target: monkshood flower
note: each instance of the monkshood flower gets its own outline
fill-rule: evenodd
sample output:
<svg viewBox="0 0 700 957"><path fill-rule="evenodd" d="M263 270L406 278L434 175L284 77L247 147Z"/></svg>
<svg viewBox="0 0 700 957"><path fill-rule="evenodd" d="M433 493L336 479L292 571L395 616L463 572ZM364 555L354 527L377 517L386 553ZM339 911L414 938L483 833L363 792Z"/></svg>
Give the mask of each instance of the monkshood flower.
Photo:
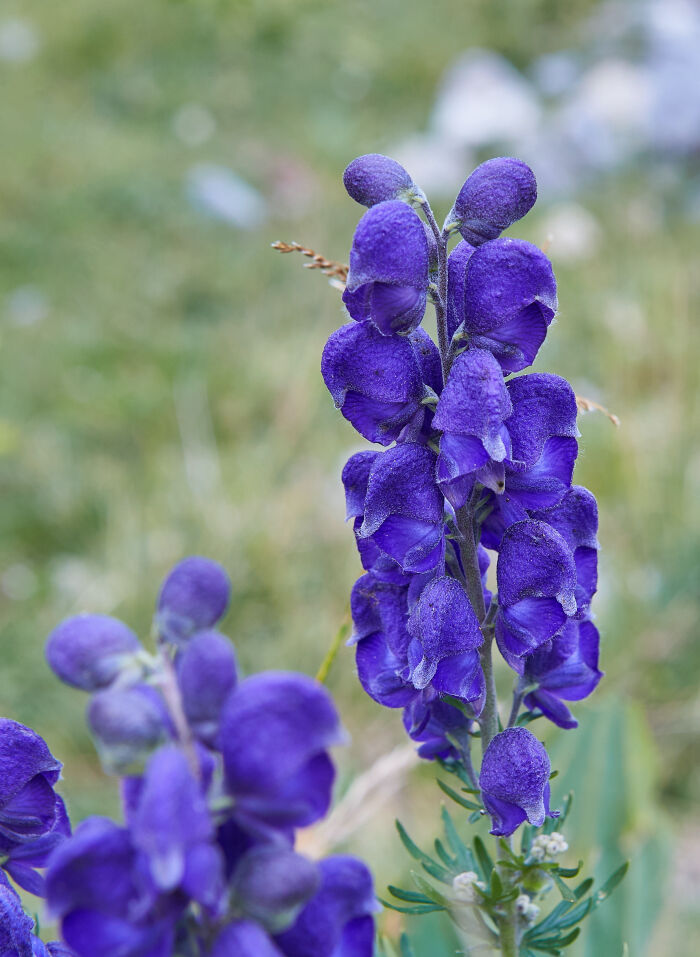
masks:
<svg viewBox="0 0 700 957"><path fill-rule="evenodd" d="M226 787L234 799L233 813L240 826L255 832L264 832L272 828L291 828L308 826L326 814L329 807L334 776L333 764L327 752L328 748L345 740L332 699L321 685L304 675L279 672L267 672L247 678L238 685L227 701L221 719L220 738Z"/></svg>
<svg viewBox="0 0 700 957"><path fill-rule="evenodd" d="M535 827L540 827L544 822L546 815L556 817L558 813L549 811L549 779L551 768L549 759L543 745L526 728L509 728L494 736L484 754L479 777L479 783L485 807L492 819L492 827L490 833L499 836L509 836L526 820Z"/></svg>
<svg viewBox="0 0 700 957"><path fill-rule="evenodd" d="M578 723L564 702L582 700L593 692L604 674L598 669L599 655L599 634L592 622L569 620L564 627L562 633L519 662L523 686L535 688L524 697L525 706L532 711L538 711L555 724L563 728L576 728Z"/></svg>
<svg viewBox="0 0 700 957"><path fill-rule="evenodd" d="M420 202L424 198L424 194L415 184L406 170L396 161L384 155L374 153L361 156L353 160L346 168L343 175L343 181L348 194L359 204L369 207L388 200L402 200L408 203Z"/></svg>
<svg viewBox="0 0 700 957"><path fill-rule="evenodd" d="M403 713L403 721L405 729L410 738L419 744L417 751L418 756L427 760L461 760L462 756L461 752L469 749L469 736L474 722L460 710L436 695L429 696L424 693L415 697L412 703L405 707ZM455 742L460 742L461 750L455 746Z"/></svg>
<svg viewBox="0 0 700 957"><path fill-rule="evenodd" d="M447 220L448 227L458 228L465 241L477 247L486 241L496 239L507 228L527 214L537 200L537 184L532 170L522 161L514 158L498 157L486 161L474 170L463 185Z"/></svg>
<svg viewBox="0 0 700 957"><path fill-rule="evenodd" d="M480 349L470 349L457 357L438 402L432 426L442 432L437 463L437 478L441 490L455 509L462 507L468 499L477 480L495 491L502 491L505 485L503 461L511 457L511 439L505 423L512 414L511 400L498 362L490 353Z"/></svg>
<svg viewBox="0 0 700 957"><path fill-rule="evenodd" d="M435 568L444 556L444 502L435 481L435 454L423 445L409 443L396 446L378 455L373 462L369 473L366 498L364 504L364 518L358 534L361 539L370 539L386 555L398 563L405 572L424 572Z"/></svg>
<svg viewBox="0 0 700 957"><path fill-rule="evenodd" d="M86 691L96 691L109 686L132 665L136 665L142 646L134 632L118 619L109 616L84 614L67 619L52 632L47 640L46 655L50 667L63 682Z"/></svg>
<svg viewBox="0 0 700 957"><path fill-rule="evenodd" d="M509 526L503 537L497 565L498 598L499 606L496 621L496 638L503 654L518 657L529 654L561 632L568 619L576 614L576 569L571 551L562 536L550 526L540 521L526 520Z"/></svg>
<svg viewBox="0 0 700 957"><path fill-rule="evenodd" d="M43 739L31 729L9 719L0 719L0 866L22 887L37 895L43 893L43 880L34 868L44 866L50 853L71 831L62 799L53 791L63 766L52 755Z"/></svg>
<svg viewBox="0 0 700 957"><path fill-rule="evenodd" d="M158 691L150 685L141 683L127 688L110 688L96 693L90 700L86 713L87 723L93 735L103 766L109 773L126 774L137 774L142 771L146 761L154 751L172 737L174 731L165 705Z"/></svg>
<svg viewBox="0 0 700 957"><path fill-rule="evenodd" d="M198 556L192 556L177 564L164 581L158 598L155 624L162 639L177 645L183 643L196 632L212 628L225 614L230 598L230 583L225 571L217 562Z"/></svg>
<svg viewBox="0 0 700 957"><path fill-rule="evenodd" d="M429 250L423 223L411 207L397 199L373 205L364 215L357 226L350 255L350 268L343 300L352 319L358 321L371 320L384 335L409 333L419 325L425 312L429 275Z"/></svg>
<svg viewBox="0 0 700 957"><path fill-rule="evenodd" d="M237 668L233 644L223 635L214 631L205 631L194 634L176 660L177 678L185 715L190 726L198 739L212 746L216 744L222 710L237 681Z"/></svg>
<svg viewBox="0 0 700 957"><path fill-rule="evenodd" d="M556 281L548 258L534 245L523 240L500 238L485 243L474 250L466 261L462 300L452 299L452 324L458 326L462 324L472 346L492 352L506 373L521 371L534 361L557 309Z"/></svg>
<svg viewBox="0 0 700 957"><path fill-rule="evenodd" d="M384 336L372 322L347 323L330 336L323 353L321 369L324 380L336 404L346 419L368 440L386 446L401 438L417 438L429 413L422 401L430 393L426 386L430 379L439 388L440 364L439 355L429 336L422 330L417 330L408 337Z"/></svg>

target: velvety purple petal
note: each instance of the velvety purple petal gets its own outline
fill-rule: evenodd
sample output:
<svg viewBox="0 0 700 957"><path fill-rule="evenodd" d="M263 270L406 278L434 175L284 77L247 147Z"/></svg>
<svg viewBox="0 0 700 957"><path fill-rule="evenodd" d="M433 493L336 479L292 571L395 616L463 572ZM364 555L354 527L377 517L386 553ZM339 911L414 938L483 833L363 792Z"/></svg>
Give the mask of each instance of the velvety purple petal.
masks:
<svg viewBox="0 0 700 957"><path fill-rule="evenodd" d="M163 582L157 602L156 624L162 637L174 643L179 643L190 637L194 632L210 628L223 617L228 605L230 596L230 585L228 577L222 566L212 560L198 556L193 556L183 560L174 567Z"/></svg>
<svg viewBox="0 0 700 957"><path fill-rule="evenodd" d="M530 654L562 630L567 620L566 614L557 599L540 597L532 598L527 597L507 607L500 608L496 624L496 636L499 647L505 656L511 655L518 656Z"/></svg>
<svg viewBox="0 0 700 957"><path fill-rule="evenodd" d="M602 677L602 672L598 669L599 643L598 631L590 621L580 622L570 619L560 636L525 660L525 675L528 681L538 684L540 688L566 700L580 700L592 693Z"/></svg>
<svg viewBox="0 0 700 957"><path fill-rule="evenodd" d="M401 565L405 571L419 573L435 567L442 557L443 535L442 527L434 523L399 515L390 515L373 534L373 540L385 554Z"/></svg>
<svg viewBox="0 0 700 957"><path fill-rule="evenodd" d="M578 723L569 709L560 698L542 688L526 695L524 699L524 706L531 711L539 711L550 721L562 729L572 729L577 727Z"/></svg>
<svg viewBox="0 0 700 957"><path fill-rule="evenodd" d="M485 692L485 683L478 653L473 651L441 658L432 680L432 685L436 691L470 702L475 702L482 698ZM478 713L482 708L476 707Z"/></svg>
<svg viewBox="0 0 700 957"><path fill-rule="evenodd" d="M427 282L425 288L416 288L412 286L400 286L387 283L375 282L372 286L370 301L370 318L383 335L389 336L414 330L420 323L424 315L427 301Z"/></svg>
<svg viewBox="0 0 700 957"><path fill-rule="evenodd" d="M7 863L3 865L6 871L12 878L16 885L28 892L38 897L45 897L46 893L45 878L30 865L10 859Z"/></svg>
<svg viewBox="0 0 700 957"><path fill-rule="evenodd" d="M90 700L86 714L87 722L96 740L102 762L109 770L124 774L134 773L141 770L144 762L157 747L167 739L169 730L162 700L153 687L146 685L137 685L126 689L113 688L97 692Z"/></svg>
<svg viewBox="0 0 700 957"><path fill-rule="evenodd" d="M410 203L421 194L408 173L398 162L384 155L374 153L360 156L353 160L346 168L343 175L343 182L348 193L354 200L362 205L370 207L387 200L402 200Z"/></svg>
<svg viewBox="0 0 700 957"><path fill-rule="evenodd" d="M518 825L518 808L534 827L542 826L547 810L545 796L551 768L548 756L542 744L526 728L509 728L494 736L487 748L482 761L479 782L485 804L493 817L492 834L509 835Z"/></svg>
<svg viewBox="0 0 700 957"><path fill-rule="evenodd" d="M439 351L430 335L423 329L419 327L407 337L413 349L420 370L421 378L424 384L430 387L435 393L439 393L442 387L442 371Z"/></svg>
<svg viewBox="0 0 700 957"><path fill-rule="evenodd" d="M9 798L0 809L0 835L19 841L30 841L40 837L52 830L56 822L56 798L52 785L40 774L32 778L18 791Z"/></svg>
<svg viewBox="0 0 700 957"><path fill-rule="evenodd" d="M426 700L426 691L404 710L403 721L406 731L412 739L420 743L417 753L422 759L433 760L438 757L444 759L458 757L451 739L457 738L466 740L472 723L461 710L436 697Z"/></svg>
<svg viewBox="0 0 700 957"><path fill-rule="evenodd" d="M458 193L450 219L456 222L464 239L475 246L498 237L502 231L523 217L533 206L537 197L537 187L535 177L529 166L520 160L508 157L497 157L482 163L468 178Z"/></svg>
<svg viewBox="0 0 700 957"><path fill-rule="evenodd" d="M369 450L356 453L350 457L343 469L341 478L345 489L346 503L346 519L363 517L370 471L377 457L381 453Z"/></svg>
<svg viewBox="0 0 700 957"><path fill-rule="evenodd" d="M94 691L108 686L132 660L142 647L135 633L119 620L109 616L84 614L70 618L63 622L48 636L46 647L46 655L48 663L57 676L66 683L87 691Z"/></svg>
<svg viewBox="0 0 700 957"><path fill-rule="evenodd" d="M55 803L54 822L51 828L40 837L18 843L11 837L0 838L0 857L4 853L8 855L13 862L21 862L31 867L43 867L56 847L64 841L71 833L70 824L63 800L58 795L54 795Z"/></svg>
<svg viewBox="0 0 700 957"><path fill-rule="evenodd" d="M533 363L540 348L545 339L550 320L542 310L539 303L533 303L524 308L511 319L504 322L486 334L473 334L470 338L470 346L491 352L499 363L505 374L520 371Z"/></svg>
<svg viewBox="0 0 700 957"><path fill-rule="evenodd" d="M395 200L383 202L374 206L363 215L355 231L350 257L350 268L346 288L351 292L368 283L382 283L391 285L410 286L420 289L427 287L428 273L428 248L422 223L416 212L403 202Z"/></svg>
<svg viewBox="0 0 700 957"><path fill-rule="evenodd" d="M356 664L360 683L367 694L380 704L389 707L403 707L409 704L416 694L415 688L400 677L400 672L404 669L405 662L392 653L382 633L376 633L359 641L356 648Z"/></svg>
<svg viewBox="0 0 700 957"><path fill-rule="evenodd" d="M78 957L65 943L58 941L52 941L46 945L49 957Z"/></svg>
<svg viewBox="0 0 700 957"><path fill-rule="evenodd" d="M0 883L0 954L4 957L32 957L32 932L34 925L34 921L24 913L21 902L15 891L6 884Z"/></svg>
<svg viewBox="0 0 700 957"><path fill-rule="evenodd" d="M31 729L11 719L0 718L0 767L3 771L0 775L0 809L19 792L37 775L41 775L52 786L58 779L63 764L54 758L43 739Z"/></svg>
<svg viewBox="0 0 700 957"><path fill-rule="evenodd" d="M408 611L408 589L404 586L399 586L380 580L373 574L368 574L361 577L354 585L351 595L351 610L353 621L353 641L357 641L380 631L393 653L401 658L405 657L406 649L410 640L407 629Z"/></svg>
<svg viewBox="0 0 700 957"><path fill-rule="evenodd" d="M597 549L598 513L596 499L590 491L581 486L573 486L557 505L532 515L532 517L546 522L556 529L573 551L582 546L592 549Z"/></svg>
<svg viewBox="0 0 700 957"><path fill-rule="evenodd" d="M292 924L303 907L318 890L321 882L321 873L316 863L284 846L269 844L253 848L240 860L233 876L232 890L237 907L245 914L261 923L270 933L280 933Z"/></svg>
<svg viewBox="0 0 700 957"><path fill-rule="evenodd" d="M235 816L244 828L262 837L270 837L270 829L274 830L307 827L326 815L330 806L335 773L333 764L329 756L324 752L313 757L274 788L260 788L236 792Z"/></svg>
<svg viewBox="0 0 700 957"><path fill-rule="evenodd" d="M446 317L448 336L450 340L465 318L465 285L467 264L473 252L475 247L463 240L449 253L447 264L448 278L446 308Z"/></svg>
<svg viewBox="0 0 700 957"><path fill-rule="evenodd" d="M574 594L576 582L576 570L572 554L562 536L550 526L541 521L527 520L510 526L504 534L501 543L497 569L499 600L500 606L508 606L527 597L552 597L558 600L567 616L574 614L576 609Z"/></svg>
<svg viewBox="0 0 700 957"><path fill-rule="evenodd" d="M512 462L528 468L533 467L542 454L545 442L553 436L573 438L578 437L576 400L573 390L567 381L556 375L545 373L532 373L509 380L507 387L512 403L513 412L506 423L512 444Z"/></svg>
<svg viewBox="0 0 700 957"><path fill-rule="evenodd" d="M136 925L127 920L105 914L95 910L76 910L66 916L62 923L62 932L66 941L79 957L172 957L174 942L174 926L167 922L154 922L151 926Z"/></svg>
<svg viewBox="0 0 700 957"><path fill-rule="evenodd" d="M528 519L528 513L520 503L510 496L507 490L502 494L495 494L491 491L487 495L487 508L486 515L483 521L481 531L481 542L485 548L491 549L496 551L500 550L503 535L507 528L516 523Z"/></svg>
<svg viewBox="0 0 700 957"><path fill-rule="evenodd" d="M533 466L522 471L506 468L506 486L511 497L526 509L545 509L560 502L570 488L578 446L576 439L571 438L553 437L546 440L540 459Z"/></svg>
<svg viewBox="0 0 700 957"><path fill-rule="evenodd" d="M216 939L208 957L284 957L283 953L260 926L252 921L246 920L238 920L223 929Z"/></svg>
<svg viewBox="0 0 700 957"><path fill-rule="evenodd" d="M214 741L218 732L221 711L228 696L235 686L237 679L237 668L233 644L223 635L212 630L194 634L177 660L177 677L185 714L192 729L201 740L210 743Z"/></svg>

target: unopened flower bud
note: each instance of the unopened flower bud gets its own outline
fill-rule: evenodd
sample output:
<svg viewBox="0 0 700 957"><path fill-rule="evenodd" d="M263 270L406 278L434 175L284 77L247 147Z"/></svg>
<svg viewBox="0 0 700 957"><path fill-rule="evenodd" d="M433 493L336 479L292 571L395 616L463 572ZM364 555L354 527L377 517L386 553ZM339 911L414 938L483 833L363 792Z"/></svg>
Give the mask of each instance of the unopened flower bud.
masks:
<svg viewBox="0 0 700 957"><path fill-rule="evenodd" d="M187 640L194 633L211 627L222 618L227 608L230 596L230 583L225 570L217 562L198 556L192 556L177 564L171 571L162 585L157 604L156 623L160 635L167 641L177 645Z"/></svg>
<svg viewBox="0 0 700 957"><path fill-rule="evenodd" d="M87 709L87 722L95 738L100 758L106 770L112 773L125 774L140 773L148 757L167 737L167 717L161 700L156 690L144 684L127 689L112 689L99 692L92 697Z"/></svg>
<svg viewBox="0 0 700 957"><path fill-rule="evenodd" d="M480 881L476 872L472 871L467 871L454 876L452 884L453 892L456 900L462 903L474 903L477 897L475 889L485 890L485 886L484 882Z"/></svg>
<svg viewBox="0 0 700 957"><path fill-rule="evenodd" d="M61 623L49 636L46 646L46 657L51 668L61 680L68 684L86 691L97 691L107 687L124 671L135 664L135 657L143 649L135 633L119 620L110 616L85 614L70 618Z"/></svg>
<svg viewBox="0 0 700 957"><path fill-rule="evenodd" d="M374 153L363 155L353 160L344 171L343 179L346 190L353 199L362 205L370 207L387 200L401 200L411 203L423 198L423 193L415 184L406 170L396 161L384 155Z"/></svg>

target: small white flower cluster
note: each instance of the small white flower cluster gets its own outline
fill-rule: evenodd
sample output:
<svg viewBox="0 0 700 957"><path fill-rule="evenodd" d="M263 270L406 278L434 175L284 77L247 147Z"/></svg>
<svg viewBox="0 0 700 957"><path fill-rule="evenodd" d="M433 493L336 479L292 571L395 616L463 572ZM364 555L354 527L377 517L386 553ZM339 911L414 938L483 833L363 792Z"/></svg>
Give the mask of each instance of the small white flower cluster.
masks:
<svg viewBox="0 0 700 957"><path fill-rule="evenodd" d="M455 876L452 883L453 892L456 900L462 903L475 903L477 895L476 896L475 887L481 890L486 890L486 886L484 882L479 879L477 874L473 871L466 871Z"/></svg>
<svg viewBox="0 0 700 957"><path fill-rule="evenodd" d="M532 902L527 894L522 894L517 897L515 904L517 912L521 915L526 922L533 923L537 918L540 912L540 908Z"/></svg>
<svg viewBox="0 0 700 957"><path fill-rule="evenodd" d="M536 861L553 861L557 855L564 853L568 850L568 844L561 833L555 831L550 834L543 834L536 837L530 849L529 856Z"/></svg>

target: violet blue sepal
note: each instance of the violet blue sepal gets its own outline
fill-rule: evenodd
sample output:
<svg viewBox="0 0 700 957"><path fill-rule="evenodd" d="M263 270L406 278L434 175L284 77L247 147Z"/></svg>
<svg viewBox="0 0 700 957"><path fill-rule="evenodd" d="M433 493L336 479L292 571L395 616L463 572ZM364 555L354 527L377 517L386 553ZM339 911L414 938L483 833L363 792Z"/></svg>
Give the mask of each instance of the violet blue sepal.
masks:
<svg viewBox="0 0 700 957"><path fill-rule="evenodd" d="M228 638L216 631L205 631L194 634L176 660L177 678L185 715L192 730L199 739L209 745L214 745L218 734L221 712L227 699L237 682L237 669L234 648Z"/></svg>
<svg viewBox="0 0 700 957"><path fill-rule="evenodd" d="M423 192L415 184L406 170L396 161L382 154L373 153L359 156L348 165L343 174L343 181L348 194L359 204L369 207L388 200L401 200L410 204L419 203L425 199Z"/></svg>
<svg viewBox="0 0 700 957"><path fill-rule="evenodd" d="M321 366L322 375L337 407L348 421L368 440L386 446L399 439L403 431L412 427L414 435L420 432L426 410L421 402L426 393L417 356L409 338L383 335L371 322L347 323L331 335L323 351Z"/></svg>
<svg viewBox="0 0 700 957"><path fill-rule="evenodd" d="M446 318L448 339L452 340L455 334L465 319L465 286L467 265L475 249L470 243L461 240L450 253L447 260L447 281Z"/></svg>
<svg viewBox="0 0 700 957"><path fill-rule="evenodd" d="M452 367L436 408L432 427L442 432L437 467L438 485L455 509L462 507L467 500L476 481L499 490L503 488L503 462L511 456L510 436L505 423L512 413L512 406L499 364L490 353L479 349L471 349L458 356Z"/></svg>
<svg viewBox="0 0 700 957"><path fill-rule="evenodd" d="M389 449L376 459L370 471L364 510L364 519L358 533L360 538L372 539L382 552L398 563L404 571L417 573L432 570L442 561L444 554L444 531L443 498L435 482L435 455L423 445L407 443Z"/></svg>
<svg viewBox="0 0 700 957"><path fill-rule="evenodd" d="M0 834L0 859L1 863L0 877L4 870L20 888L39 897L45 897L45 879L36 869L45 867L53 851L71 835L71 827L64 803L60 795L55 795L55 820L53 826L40 837L19 842Z"/></svg>
<svg viewBox="0 0 700 957"><path fill-rule="evenodd" d="M554 437L576 439L578 435L576 397L569 383L560 376L547 373L532 373L509 380L507 387L512 404L512 413L506 423L512 448L510 465L524 469L532 469L542 457L547 442Z"/></svg>
<svg viewBox="0 0 700 957"><path fill-rule="evenodd" d="M446 221L446 228L456 226L465 240L474 246L497 238L501 232L526 215L535 203L537 196L537 184L532 170L523 161L510 157L497 157L484 162L472 172L461 188L454 205Z"/></svg>
<svg viewBox="0 0 700 957"><path fill-rule="evenodd" d="M240 919L224 927L215 940L211 950L207 952L208 957L261 957L284 957L283 953L271 939L263 928L252 920Z"/></svg>
<svg viewBox="0 0 700 957"><path fill-rule="evenodd" d="M318 890L321 880L319 868L316 863L287 847L276 843L255 846L240 858L232 878L231 890L236 907L244 914L262 924L269 933L278 934L293 924L302 909Z"/></svg>
<svg viewBox="0 0 700 957"><path fill-rule="evenodd" d="M484 243L475 250L468 261L464 290L464 327L470 338L470 345L492 352L506 373L521 371L533 362L557 309L556 281L548 258L534 245L523 240L500 238Z"/></svg>
<svg viewBox="0 0 700 957"><path fill-rule="evenodd" d="M470 730L473 722L460 710L449 703L440 699L436 692L428 688L426 691L415 697L413 702L404 709L403 716L404 727L410 737L420 745L417 750L418 756L426 760L448 760L452 759L461 760L462 756L454 742L464 742L464 746L468 746Z"/></svg>
<svg viewBox="0 0 700 957"><path fill-rule="evenodd" d="M326 749L347 740L331 698L323 686L304 675L280 672L266 672L244 679L231 694L222 714L220 740L227 789L234 799L234 816L241 827L256 830L307 826L327 813L335 771Z"/></svg>
<svg viewBox="0 0 700 957"><path fill-rule="evenodd" d="M33 957L32 950L32 932L34 928L34 921L24 912L21 900L16 892L4 881L0 880L0 956L5 957Z"/></svg>
<svg viewBox="0 0 700 957"><path fill-rule="evenodd" d="M429 278L429 251L422 222L414 210L400 200L381 202L367 211L357 225L350 254L350 267L343 299L351 318L359 322L371 319L383 335L406 334L412 331L420 324L425 311Z"/></svg>
<svg viewBox="0 0 700 957"><path fill-rule="evenodd" d="M109 686L125 671L134 671L138 654L143 651L141 643L133 631L118 619L109 616L83 614L66 619L50 633L46 645L46 657L50 667L63 682L86 691L96 691Z"/></svg>
<svg viewBox="0 0 700 957"><path fill-rule="evenodd" d="M89 701L86 711L86 721L93 735L102 764L108 773L127 774L137 774L142 771L147 759L162 744L169 739L172 729L164 703L158 692L150 685L138 684L127 688L111 688L97 692Z"/></svg>
<svg viewBox="0 0 700 957"><path fill-rule="evenodd" d="M176 645L183 643L195 632L211 628L222 618L226 611L230 597L230 585L228 577L222 566L212 560L198 556L191 556L178 563L165 578L158 597L155 624L162 639Z"/></svg>
<svg viewBox="0 0 700 957"><path fill-rule="evenodd" d="M509 836L526 820L534 827L542 826L546 816L557 817L557 813L549 809L549 779L551 768L549 758L544 747L532 733L525 728L513 727L496 734L485 751L479 777L479 783L485 807L492 819L491 834L498 836Z"/></svg>
<svg viewBox="0 0 700 957"><path fill-rule="evenodd" d="M478 651L483 639L478 620L465 591L457 580L448 576L443 576L434 579L426 585L408 620L407 628L412 640L408 647L408 666L403 676L419 691L431 685L436 691L472 702L484 695L484 682Z"/></svg>
<svg viewBox="0 0 700 957"><path fill-rule="evenodd" d="M560 635L523 660L523 681L530 686L536 686L524 699L525 707L533 711L537 710L556 725L563 728L574 728L579 724L563 702L583 700L594 691L603 676L599 668L599 634L592 622L569 620Z"/></svg>
<svg viewBox="0 0 700 957"><path fill-rule="evenodd" d="M312 954L316 957L372 957L374 944L374 913L380 908L374 895L372 877L364 863L354 857L339 855L326 858L319 863L321 882L318 892L306 905L290 928L274 938L285 957L307 957Z"/></svg>
<svg viewBox="0 0 700 957"><path fill-rule="evenodd" d="M496 638L503 655L521 656L529 654L561 632L568 618L576 615L576 569L572 553L562 536L546 523L527 519L510 526L503 535L497 566L498 595L499 607L496 619Z"/></svg>
<svg viewBox="0 0 700 957"><path fill-rule="evenodd" d="M15 844L25 844L44 837L56 827L60 808L53 787L58 779L62 765L50 752L44 740L33 730L11 719L1 718L0 723L0 840L7 849Z"/></svg>

